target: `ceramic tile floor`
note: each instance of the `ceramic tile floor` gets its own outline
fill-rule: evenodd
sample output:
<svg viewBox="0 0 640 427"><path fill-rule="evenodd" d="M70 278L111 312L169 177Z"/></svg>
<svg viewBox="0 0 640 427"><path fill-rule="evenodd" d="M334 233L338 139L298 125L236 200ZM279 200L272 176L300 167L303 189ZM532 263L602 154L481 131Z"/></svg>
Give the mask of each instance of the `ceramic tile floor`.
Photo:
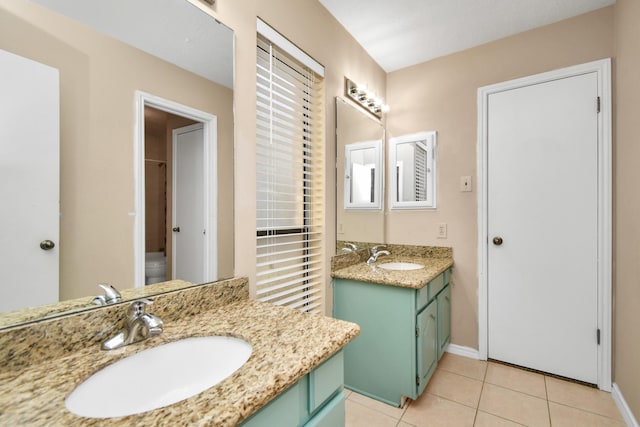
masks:
<svg viewBox="0 0 640 427"><path fill-rule="evenodd" d="M346 427L443 427L536 426L575 427L626 426L610 394L589 387L496 363L476 360L446 353L440 362L436 371L423 395L417 401L409 401L401 408L396 408L347 390L346 411Z"/></svg>

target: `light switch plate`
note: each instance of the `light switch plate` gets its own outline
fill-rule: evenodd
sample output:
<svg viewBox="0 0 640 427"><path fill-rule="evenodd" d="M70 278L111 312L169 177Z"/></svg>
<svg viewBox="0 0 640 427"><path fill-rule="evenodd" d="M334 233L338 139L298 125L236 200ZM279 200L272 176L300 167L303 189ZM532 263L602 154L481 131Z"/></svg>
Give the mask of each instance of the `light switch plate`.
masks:
<svg viewBox="0 0 640 427"><path fill-rule="evenodd" d="M446 239L447 237L447 223L439 223L438 226L437 234L437 238L442 239Z"/></svg>
<svg viewBox="0 0 640 427"><path fill-rule="evenodd" d="M471 176L461 176L460 179L460 191L463 192L471 192L472 190L472 185Z"/></svg>

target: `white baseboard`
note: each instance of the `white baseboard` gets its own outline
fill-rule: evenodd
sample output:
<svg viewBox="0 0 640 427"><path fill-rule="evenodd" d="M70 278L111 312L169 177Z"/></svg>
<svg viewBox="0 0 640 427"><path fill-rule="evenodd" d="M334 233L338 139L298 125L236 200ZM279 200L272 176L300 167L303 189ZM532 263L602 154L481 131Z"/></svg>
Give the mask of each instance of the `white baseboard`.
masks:
<svg viewBox="0 0 640 427"><path fill-rule="evenodd" d="M616 383L612 384L612 397L622 415L625 422L628 427L640 427L629 406L628 405Z"/></svg>
<svg viewBox="0 0 640 427"><path fill-rule="evenodd" d="M452 344L448 344L445 350L446 352L457 355L474 359L480 360L480 356L478 350L469 347Z"/></svg>

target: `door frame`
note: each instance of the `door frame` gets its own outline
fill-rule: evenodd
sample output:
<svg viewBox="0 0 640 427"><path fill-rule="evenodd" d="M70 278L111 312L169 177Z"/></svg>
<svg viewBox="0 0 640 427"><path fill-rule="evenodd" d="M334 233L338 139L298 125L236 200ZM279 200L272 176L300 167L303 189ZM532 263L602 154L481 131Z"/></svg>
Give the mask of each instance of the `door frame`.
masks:
<svg viewBox="0 0 640 427"><path fill-rule="evenodd" d="M611 357L612 335L612 202L611 111L612 102L611 89L611 59L599 60L478 88L477 107L478 111L477 174L478 186L478 302L479 358L486 361L488 357L488 279L487 275L488 261L488 159L487 155L488 133L488 99L491 94L565 78L596 72L598 84L598 95L600 99L600 113L597 118L598 122L598 216L597 232L598 236L597 289L597 322L600 332L600 344L597 350L598 387L602 390L611 391L612 383L612 364Z"/></svg>
<svg viewBox="0 0 640 427"><path fill-rule="evenodd" d="M217 245L217 201L218 197L217 176L217 117L209 113L141 91L135 91L134 161L134 287L145 287L145 166L144 162L145 144L144 107L148 106L203 123L204 159L204 188L205 224L208 236L205 242L204 256L205 260L205 281L214 281L217 275L217 256L213 256Z"/></svg>

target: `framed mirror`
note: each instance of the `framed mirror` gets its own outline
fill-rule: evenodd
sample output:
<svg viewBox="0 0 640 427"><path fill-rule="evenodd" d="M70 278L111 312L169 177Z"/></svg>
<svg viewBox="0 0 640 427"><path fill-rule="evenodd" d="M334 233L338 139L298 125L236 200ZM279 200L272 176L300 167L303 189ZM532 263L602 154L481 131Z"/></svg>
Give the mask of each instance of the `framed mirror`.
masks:
<svg viewBox="0 0 640 427"><path fill-rule="evenodd" d="M355 142L347 144L345 146L344 189L344 209L382 209L382 197L383 147L382 149L383 141L380 139L371 141Z"/></svg>
<svg viewBox="0 0 640 427"><path fill-rule="evenodd" d="M59 182L57 194L47 196L57 204L53 231L38 231L27 238L26 231L38 229L43 220L34 219L29 223L16 223L2 217L0 233L3 239L0 260L8 299L23 292L23 306L7 305L4 312L54 302L41 315L46 316L57 310L55 301L37 301L43 291L30 285L52 280L56 301L85 299L90 309L92 297L103 292L96 284L107 282L119 289L144 287L150 276L153 282L176 278L198 283L233 277L233 32L204 11L206 7L196 0L32 0L1 0L0 5L0 49L12 59L34 67L53 70L58 79L53 83L58 94L58 147L48 159L56 161L48 179ZM22 163L35 164L41 150L26 145L3 135L22 136L52 114L37 110L29 99L42 99L41 92L24 72L10 78L22 77L23 95L3 104L3 126L0 144L2 182L9 182L18 202L10 203L17 219L39 210L14 166ZM200 183L212 200L203 223L216 225L201 227L193 235L208 242L195 248L215 272L192 279L182 275L174 264L181 246L175 242L186 234L187 222L176 224L176 205L196 210L189 200L200 200L190 183L182 193L178 179ZM177 141L200 128L198 148L207 162L199 177L180 175ZM23 247L4 241L10 228L28 243ZM53 269L44 274L30 276L43 259ZM12 158L18 146L26 148L27 161ZM0 76L6 83L10 76L0 66ZM182 171L195 171L194 164L186 163ZM20 122L22 129L5 129L11 124ZM40 244L48 240L54 245L45 250ZM210 237L212 228L218 229L215 238Z"/></svg>
<svg viewBox="0 0 640 427"><path fill-rule="evenodd" d="M425 209L436 208L436 131L430 131L391 138L389 142L389 179L390 183L389 194L389 201L390 209Z"/></svg>
<svg viewBox="0 0 640 427"><path fill-rule="evenodd" d="M336 97L336 166L337 180L336 203L337 241L376 242L382 242L384 238L384 212L382 208L384 195L384 189L382 172L384 168L383 158L384 154L383 145L385 134L383 126L381 122L340 97ZM362 198L368 201L369 208L349 208L351 197L346 195L350 191L351 179L347 180L344 172L352 170L349 165L353 162L346 159L348 154L359 166L355 166L361 170L369 170L362 186ZM376 201L375 186L372 190L372 184L377 186L379 207L373 207L372 196ZM373 163L381 166L376 168L374 180L371 177L371 166L365 166ZM374 184L376 176L379 180L379 184Z"/></svg>

